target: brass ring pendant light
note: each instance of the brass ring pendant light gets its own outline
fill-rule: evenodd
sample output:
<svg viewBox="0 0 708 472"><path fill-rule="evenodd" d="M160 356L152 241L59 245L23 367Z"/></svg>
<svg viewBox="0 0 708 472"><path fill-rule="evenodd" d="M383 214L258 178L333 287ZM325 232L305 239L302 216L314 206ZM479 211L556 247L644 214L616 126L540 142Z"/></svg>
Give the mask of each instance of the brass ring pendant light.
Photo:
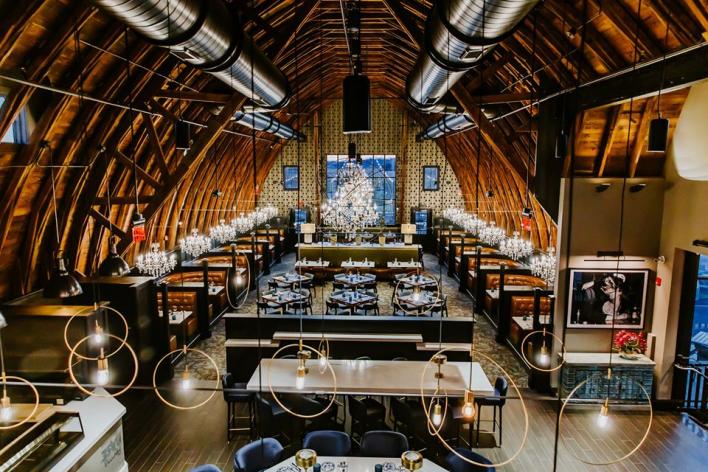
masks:
<svg viewBox="0 0 708 472"><path fill-rule="evenodd" d="M88 310L92 309L96 311L99 310L104 309L115 314L121 321L123 325L125 335L121 338L115 338L120 340L121 344L114 350L104 355L104 358L110 358L123 348L127 343L129 332L129 326L127 321L123 314L111 306L105 305L99 306L95 304L94 306L88 306L80 310L71 316L67 321L64 327L63 336L64 342L68 350L72 351L72 345L69 341L68 337L68 333L71 322L78 316ZM84 360L95 361L99 359L99 357L90 357L84 356L76 352L75 354L78 359ZM102 336L107 336L107 333L98 330L89 337ZM106 329L97 324L97 328Z"/></svg>
<svg viewBox="0 0 708 472"><path fill-rule="evenodd" d="M179 410L193 410L199 408L209 402L219 390L220 378L220 373L218 365L212 357L205 352L201 350L193 348L189 348L185 346L171 351L164 355L157 363L153 371L152 380L152 384L153 390L160 401L172 408ZM210 395L202 401L196 404L188 406L178 405L169 401L161 394L157 384L157 372L162 363L172 355L183 352L185 365L188 352L192 352L200 355L207 359L213 368L216 375L215 383L211 390Z"/></svg>
<svg viewBox="0 0 708 472"><path fill-rule="evenodd" d="M133 385L137 378L139 367L139 362L135 352L128 342L123 342L121 338L109 333L105 333L106 337L122 342L122 346L127 348L132 358L134 366L134 371L131 380L121 389L115 393L100 394L90 391L77 380L74 370L74 357L78 357L77 349L94 335L89 335L83 338L71 347L68 360L68 372L73 383L84 393L91 396L100 397L116 397L121 395L128 391ZM105 367L107 370L107 357L97 358L100 368L102 361L106 362Z"/></svg>
<svg viewBox="0 0 708 472"><path fill-rule="evenodd" d="M31 382L21 377L5 375L4 371L0 376L0 381L2 384L2 399L3 401L2 408L10 408L9 398L6 393L6 389L8 380L21 383L27 386L32 391L34 398L33 406L31 412L23 419L17 422L12 422L8 425L2 425L3 420L0 420L0 431L10 430L21 426L29 421L33 418L39 407L39 401L40 399L38 390ZM7 404L5 404L5 399L7 399Z"/></svg>
<svg viewBox="0 0 708 472"><path fill-rule="evenodd" d="M561 338L552 332L543 329L529 332L523 339L520 345L520 352L523 359L527 366L537 371L550 373L558 370L566 363L566 348ZM542 342L541 351L539 357L544 355L548 356L549 366L552 361L552 352L546 345L545 337L549 336L560 344L561 350L561 361L557 366L550 368L538 365L542 363L540 358L536 362L532 362L528 357L526 353L526 346L531 347L530 338L539 334L542 336ZM544 353L544 347L546 350Z"/></svg>
<svg viewBox="0 0 708 472"><path fill-rule="evenodd" d="M442 285L441 281L433 276L430 277L435 281L436 290L435 288L435 299L431 301L426 302L425 309L421 311L414 311L406 308L401 303L399 292L399 289L402 279L398 280L394 288L393 297L393 301L394 309L399 309L407 315L414 316L423 316L431 312L443 299L441 295L442 289ZM419 274L417 270L411 273L407 276L414 276L419 275L424 278L426 274ZM422 292L421 287L413 287L414 291Z"/></svg>

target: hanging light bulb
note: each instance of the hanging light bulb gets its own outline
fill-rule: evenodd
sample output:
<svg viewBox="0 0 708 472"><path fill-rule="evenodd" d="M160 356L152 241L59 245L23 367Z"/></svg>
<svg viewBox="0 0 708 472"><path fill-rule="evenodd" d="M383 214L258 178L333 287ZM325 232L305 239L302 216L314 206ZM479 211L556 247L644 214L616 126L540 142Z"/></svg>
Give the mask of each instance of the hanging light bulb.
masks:
<svg viewBox="0 0 708 472"><path fill-rule="evenodd" d="M538 362L541 367L548 367L550 364L550 359L549 350L545 343L545 339L544 342L540 349L540 351L538 357Z"/></svg>
<svg viewBox="0 0 708 472"><path fill-rule="evenodd" d="M5 391L4 391L2 399L0 399L0 421L7 423L12 419L13 412L11 402Z"/></svg>
<svg viewBox="0 0 708 472"><path fill-rule="evenodd" d="M105 341L105 337L104 330L97 320L96 319L95 326L95 330L92 339L95 345L100 346L101 344L102 346Z"/></svg>
<svg viewBox="0 0 708 472"><path fill-rule="evenodd" d="M305 384L306 368L303 363L297 367L296 376L295 386L297 390L301 390L303 389Z"/></svg>
<svg viewBox="0 0 708 472"><path fill-rule="evenodd" d="M464 404L462 408L462 414L465 419L471 421L476 417L476 409L474 405L474 396L472 390L465 390L465 398Z"/></svg>
<svg viewBox="0 0 708 472"><path fill-rule="evenodd" d="M319 357L319 367L324 369L327 365L328 360L327 355L327 351L324 349L320 352Z"/></svg>
<svg viewBox="0 0 708 472"><path fill-rule="evenodd" d="M606 398L602 406L601 405L600 411L596 420L597 426L605 430L609 422L609 407L608 403L609 399Z"/></svg>
<svg viewBox="0 0 708 472"><path fill-rule="evenodd" d="M417 286L414 290L413 297L412 297L415 302L416 300L416 302L420 300L420 290Z"/></svg>
<svg viewBox="0 0 708 472"><path fill-rule="evenodd" d="M442 411L442 407L440 403L438 402L437 401L435 405L434 405L432 417L431 419L434 426L440 426L442 422L443 418Z"/></svg>
<svg viewBox="0 0 708 472"><path fill-rule="evenodd" d="M235 280L235 284L238 286L243 285L243 281L244 282L242 273L240 271L236 273Z"/></svg>
<svg viewBox="0 0 708 472"><path fill-rule="evenodd" d="M107 385L109 381L110 375L108 367L108 361L105 357L103 348L101 348L99 358L97 362L96 382L98 386L103 386Z"/></svg>
<svg viewBox="0 0 708 472"><path fill-rule="evenodd" d="M192 385L192 382L190 373L187 366L186 366L184 371L182 373L180 385L182 390L187 390L191 389Z"/></svg>

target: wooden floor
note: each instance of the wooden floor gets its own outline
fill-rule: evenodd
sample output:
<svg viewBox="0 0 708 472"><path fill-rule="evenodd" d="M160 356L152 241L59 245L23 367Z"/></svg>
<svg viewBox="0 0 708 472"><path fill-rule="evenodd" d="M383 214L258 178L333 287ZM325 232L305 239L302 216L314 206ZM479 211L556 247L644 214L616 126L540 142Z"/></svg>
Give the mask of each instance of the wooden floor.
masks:
<svg viewBox="0 0 708 472"><path fill-rule="evenodd" d="M241 435L230 443L226 443L225 422L226 407L221 397L217 395L203 408L192 411L178 411L161 404L149 391L124 399L129 409L124 421L126 459L132 472L157 471L187 471L196 464L214 463L226 471L231 471L234 452L248 440ZM610 467L588 466L578 461L569 452L570 448L576 454L587 454L591 460L596 452L595 460L608 460L621 455L632 448L645 428L647 417L643 412L635 415L614 414L613 421L605 434L600 434L592 421L596 413L594 409L576 414L562 422L563 435L558 454L558 471L608 470L613 471L676 471L689 472L703 470L708 461L708 446L685 428L676 413L656 412L650 434L642 448L629 459ZM556 418L556 401L535 399L528 400L530 427L526 445L514 461L500 470L512 471L553 471L554 442ZM512 455L520 443L524 427L523 414L518 400L510 400L504 408L504 433L503 448L492 447L490 435L482 434L480 447L477 451L495 461L504 460ZM492 413L489 408L483 415L483 420ZM491 427L483 421L482 429Z"/></svg>

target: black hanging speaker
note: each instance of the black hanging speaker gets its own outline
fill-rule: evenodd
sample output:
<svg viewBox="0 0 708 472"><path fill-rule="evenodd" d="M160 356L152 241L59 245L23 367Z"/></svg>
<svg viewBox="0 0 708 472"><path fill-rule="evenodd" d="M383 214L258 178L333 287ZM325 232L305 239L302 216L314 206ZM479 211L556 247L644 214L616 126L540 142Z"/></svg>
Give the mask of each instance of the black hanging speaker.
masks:
<svg viewBox="0 0 708 472"><path fill-rule="evenodd" d="M665 152L667 148L669 125L669 120L665 118L655 118L650 123L647 152Z"/></svg>
<svg viewBox="0 0 708 472"><path fill-rule="evenodd" d="M370 133L371 131L370 83L368 77L363 75L350 75L344 79L343 86L343 134Z"/></svg>
<svg viewBox="0 0 708 472"><path fill-rule="evenodd" d="M176 149L183 150L189 150L191 146L190 129L189 123L180 120L180 121L175 122L175 137Z"/></svg>

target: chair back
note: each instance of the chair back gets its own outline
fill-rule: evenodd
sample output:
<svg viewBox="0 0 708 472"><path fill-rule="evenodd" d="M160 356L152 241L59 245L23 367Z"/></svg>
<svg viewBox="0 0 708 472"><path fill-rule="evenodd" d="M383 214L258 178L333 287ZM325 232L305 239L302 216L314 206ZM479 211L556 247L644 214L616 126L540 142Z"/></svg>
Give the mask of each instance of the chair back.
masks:
<svg viewBox="0 0 708 472"><path fill-rule="evenodd" d="M348 456L351 449L351 441L349 435L341 431L329 430L322 430L308 433L303 440L303 448L314 449L318 456Z"/></svg>
<svg viewBox="0 0 708 472"><path fill-rule="evenodd" d="M445 460L447 467L450 472L494 472L497 470L493 467L487 467L475 465L465 461L453 453L447 455ZM459 447L454 450L462 456L468 459L481 464L492 464L488 459L481 455L468 449Z"/></svg>
<svg viewBox="0 0 708 472"><path fill-rule="evenodd" d="M361 455L365 457L400 457L409 447L407 437L399 432L380 430L370 431L365 433L361 441Z"/></svg>
<svg viewBox="0 0 708 472"><path fill-rule="evenodd" d="M281 457L283 448L279 441L273 438L264 438L248 444L240 448L236 453L234 457L234 469L238 472L257 472L277 464Z"/></svg>
<svg viewBox="0 0 708 472"><path fill-rule="evenodd" d="M505 403L508 390L508 382L506 378L501 376L496 378L494 387L495 389L495 394L500 397L499 406L503 406Z"/></svg>

